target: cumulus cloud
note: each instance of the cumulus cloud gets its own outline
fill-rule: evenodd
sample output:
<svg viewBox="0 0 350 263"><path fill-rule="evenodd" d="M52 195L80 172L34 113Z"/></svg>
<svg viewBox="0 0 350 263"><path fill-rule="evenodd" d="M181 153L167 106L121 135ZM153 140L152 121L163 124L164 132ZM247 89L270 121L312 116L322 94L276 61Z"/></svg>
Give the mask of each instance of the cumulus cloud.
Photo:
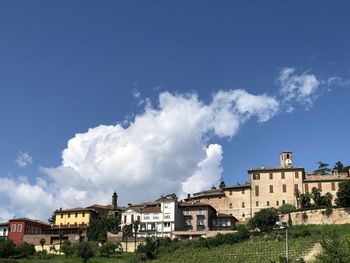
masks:
<svg viewBox="0 0 350 263"><path fill-rule="evenodd" d="M201 190L217 182L222 173L222 149L220 145L211 143L215 138L232 137L236 134L242 124L250 118L256 118L258 122L265 122L274 116L279 111L279 102L274 98L265 94L259 95L253 95L243 90L219 91L212 96L212 100L207 104L200 100L196 93L176 94L165 92L160 94L156 105L146 104L141 114L137 115L125 128L121 124L111 125L102 125L90 129L84 133L77 134L68 141L67 148L62 151L62 164L57 167L40 168L44 175L37 178L37 184L26 183L22 181L3 178L0 182L0 193L9 198L13 206L20 207L23 214L47 218L54 209L61 207L85 206L94 203L109 203L111 194L117 188L122 203L145 201L158 197L161 193L170 193L174 192L180 195Z"/></svg>
<svg viewBox="0 0 350 263"><path fill-rule="evenodd" d="M33 160L32 156L30 155L26 152L24 152L20 151L19 154L16 159L15 162L18 166L22 168L27 166L31 164L32 164Z"/></svg>
<svg viewBox="0 0 350 263"><path fill-rule="evenodd" d="M128 117L116 125L102 125L89 129L83 133L76 134L69 141L62 153L62 163L57 167L40 167L42 175L36 179L36 183L31 183L25 180L4 178L0 178L0 196L6 197L19 215L47 219L54 209L90 205L94 203L105 204L110 203L111 193L117 189L121 204L151 200L162 194L175 193L181 196L205 189L216 183L222 175L223 170L222 166L223 152L221 145L215 143L215 138L233 138L245 122L252 119L260 123L266 122L282 111L292 112L296 103L301 104L307 108L311 107L319 92L320 86L326 84L314 75L306 72L298 75L294 68L283 68L276 82L281 86L277 97L266 94L254 95L242 89L228 90L221 90L213 94L211 100L206 103L200 100L195 92L183 94L164 92L160 93L155 105L148 99L143 99L138 92L134 90L134 97L143 103L139 104L143 108L142 112ZM329 79L329 85L340 82L339 78Z"/></svg>

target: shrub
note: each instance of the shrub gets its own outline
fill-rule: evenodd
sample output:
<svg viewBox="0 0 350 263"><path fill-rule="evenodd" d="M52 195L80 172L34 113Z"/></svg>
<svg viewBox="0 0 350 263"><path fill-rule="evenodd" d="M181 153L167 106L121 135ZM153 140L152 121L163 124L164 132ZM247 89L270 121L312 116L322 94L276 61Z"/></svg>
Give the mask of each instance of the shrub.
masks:
<svg viewBox="0 0 350 263"><path fill-rule="evenodd" d="M278 208L278 211L283 214L286 214L296 211L296 207L294 205L286 203L287 204L284 204Z"/></svg>
<svg viewBox="0 0 350 263"><path fill-rule="evenodd" d="M105 256L109 257L110 255L114 254L116 250L119 246L120 245L113 242L107 241L106 243L102 245L99 249L101 256Z"/></svg>
<svg viewBox="0 0 350 263"><path fill-rule="evenodd" d="M333 231L326 233L322 238L321 244L322 248L322 253L317 256L318 262L328 263L332 262L333 263L342 263L349 262L350 256L349 247L350 249L350 244L349 240L343 241L339 238L339 236Z"/></svg>
<svg viewBox="0 0 350 263"><path fill-rule="evenodd" d="M16 247L12 240L0 240L0 258L7 258L11 256L15 255L16 251Z"/></svg>
<svg viewBox="0 0 350 263"><path fill-rule="evenodd" d="M80 243L79 243L76 248L76 252L78 256L82 258L85 263L92 257L93 257L95 253L96 247L94 243L90 241L84 241Z"/></svg>
<svg viewBox="0 0 350 263"><path fill-rule="evenodd" d="M17 247L16 248L16 258L27 257L33 255L35 255L35 249L34 245L30 244L26 243L28 242L23 242Z"/></svg>
<svg viewBox="0 0 350 263"><path fill-rule="evenodd" d="M75 248L74 247L69 240L65 240L61 247L61 250L64 254L66 258L67 258L73 255L75 251Z"/></svg>

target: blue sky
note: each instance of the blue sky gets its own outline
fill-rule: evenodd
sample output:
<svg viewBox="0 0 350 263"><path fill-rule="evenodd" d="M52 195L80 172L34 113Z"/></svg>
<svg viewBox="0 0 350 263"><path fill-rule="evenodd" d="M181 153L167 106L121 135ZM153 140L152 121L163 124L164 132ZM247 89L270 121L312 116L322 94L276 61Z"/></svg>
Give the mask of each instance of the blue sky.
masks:
<svg viewBox="0 0 350 263"><path fill-rule="evenodd" d="M213 95L220 90L243 89L253 95L265 94L283 101L277 80L283 68L295 68L295 74L314 75L320 82L318 92L314 94L312 106L307 108L303 103L295 104L292 114L281 110L266 122L257 122L254 116L243 124L232 138L213 136L207 140L206 144L221 144L223 153L222 174L227 184L247 181L246 170L252 167L278 165L278 154L284 150L293 151L296 165L312 171L320 160L332 164L340 159L345 164L350 164L348 132L350 128L348 99L350 95L349 81L350 77L350 30L349 3L345 1L330 2L316 1L125 1L0 1L0 8L0 161L0 178L7 178L17 185L21 182L36 186L38 176L43 178L47 176L40 167L56 168L61 166L62 152L76 133L86 133L88 129L103 125L115 125L144 112L144 106L139 102L148 97L156 109L159 93L168 92L173 94L196 93L203 104L209 104ZM13 208L8 208L8 214L27 214L25 210L3 190L0 194L0 206L5 207L11 203ZM21 168L15 161L21 151L32 155L32 162ZM330 86L324 84L332 77L342 80ZM127 197L120 197L122 203L128 203ZM119 181L112 187L119 188ZM141 94L136 99L135 93Z"/></svg>

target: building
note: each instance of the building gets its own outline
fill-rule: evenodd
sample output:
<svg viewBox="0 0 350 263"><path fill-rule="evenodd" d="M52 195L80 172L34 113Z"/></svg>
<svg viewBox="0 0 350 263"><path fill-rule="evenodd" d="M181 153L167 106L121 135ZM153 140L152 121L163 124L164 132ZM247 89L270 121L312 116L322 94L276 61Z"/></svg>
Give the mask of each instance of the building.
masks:
<svg viewBox="0 0 350 263"><path fill-rule="evenodd" d="M88 207L86 208L92 209L98 212L100 216L118 216L118 215L124 208L117 205L118 200L118 196L116 192L117 191L115 191L112 196L112 203L109 205L103 205L95 204Z"/></svg>
<svg viewBox="0 0 350 263"><path fill-rule="evenodd" d="M71 209L66 209L64 210L60 209L55 211L55 223L54 225L58 227L63 228L71 226L88 226L90 222L98 218L99 215L98 212L93 209L87 208L73 208Z"/></svg>
<svg viewBox="0 0 350 263"><path fill-rule="evenodd" d="M237 221L233 216L224 214L217 214L216 210L212 206L202 202L195 201L183 203L181 202L177 205L179 206L178 211L176 229L173 233L173 237L184 239L190 239L195 238L204 237L208 236L209 231L220 231L235 230L235 222Z"/></svg>
<svg viewBox="0 0 350 263"><path fill-rule="evenodd" d="M297 190L303 193L310 192L313 187L318 188L324 194L329 192L335 197L341 181L349 180L349 171L346 173L335 173L327 175L322 175L305 172L304 168L294 166L293 161L293 152L282 152L279 159L280 163L279 167L261 167L248 170L249 182L243 185L226 186L223 182L218 189L214 187L210 190L204 191L190 195L185 200L186 202L197 201L208 204L215 208L217 212L234 216L241 222L245 222L251 218L254 214L263 208L268 208L272 207L277 208L286 203L291 204L297 207L297 201L294 195L295 191Z"/></svg>
<svg viewBox="0 0 350 263"><path fill-rule="evenodd" d="M8 236L8 227L9 223L0 223L0 239L4 239L6 240Z"/></svg>
<svg viewBox="0 0 350 263"><path fill-rule="evenodd" d="M125 225L133 225L137 220L138 226L137 236L140 237L154 236L163 237L171 237L171 233L175 230L175 224L177 209L177 198L175 194L170 194L162 197L154 201L140 204L130 205L122 212L121 221L121 226L122 230Z"/></svg>
<svg viewBox="0 0 350 263"><path fill-rule="evenodd" d="M18 219L13 219L9 220L9 226L8 239L13 241L16 245L19 245L22 241L26 241L25 238L26 236L35 235L41 235L45 230L50 228L49 224L38 220L34 220L27 218L16 218Z"/></svg>

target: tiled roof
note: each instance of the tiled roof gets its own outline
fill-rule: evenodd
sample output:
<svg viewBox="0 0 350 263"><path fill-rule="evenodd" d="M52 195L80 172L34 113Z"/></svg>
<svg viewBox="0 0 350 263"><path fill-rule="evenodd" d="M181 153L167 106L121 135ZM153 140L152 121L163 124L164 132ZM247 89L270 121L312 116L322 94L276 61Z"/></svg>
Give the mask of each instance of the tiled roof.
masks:
<svg viewBox="0 0 350 263"><path fill-rule="evenodd" d="M304 171L304 168L296 167L289 167L291 168L285 167L262 167L258 168L253 168L248 170L248 173L257 172L261 172L266 171L264 172L273 171L294 171L298 170L299 171Z"/></svg>
<svg viewBox="0 0 350 263"><path fill-rule="evenodd" d="M86 212L86 211L90 212L99 213L95 210L90 208L72 208L70 209L65 209L63 210L59 209L61 210L56 210L55 213L59 213L58 214L60 213L73 212Z"/></svg>
<svg viewBox="0 0 350 263"><path fill-rule="evenodd" d="M237 185L227 186L222 189L226 190L232 189L243 188L249 188L252 186L249 184L245 184L241 185Z"/></svg>
<svg viewBox="0 0 350 263"><path fill-rule="evenodd" d="M8 226L9 224L9 222L5 222L7 223L0 223L0 226Z"/></svg>
<svg viewBox="0 0 350 263"><path fill-rule="evenodd" d="M36 223L41 224L48 226L50 226L50 224L49 223L38 220L34 220L29 218L22 217L24 218L18 218L10 219L9 222L16 221L27 221Z"/></svg>
<svg viewBox="0 0 350 263"><path fill-rule="evenodd" d="M122 207L116 206L118 207L114 208L113 205L103 205L96 204L86 207L87 209L91 208L92 209L96 208L100 209L111 210L121 210L124 208Z"/></svg>
<svg viewBox="0 0 350 263"><path fill-rule="evenodd" d="M205 207L203 206L208 207L213 207L210 205L205 203L199 202L183 202L178 204L180 205L178 206L183 207Z"/></svg>

